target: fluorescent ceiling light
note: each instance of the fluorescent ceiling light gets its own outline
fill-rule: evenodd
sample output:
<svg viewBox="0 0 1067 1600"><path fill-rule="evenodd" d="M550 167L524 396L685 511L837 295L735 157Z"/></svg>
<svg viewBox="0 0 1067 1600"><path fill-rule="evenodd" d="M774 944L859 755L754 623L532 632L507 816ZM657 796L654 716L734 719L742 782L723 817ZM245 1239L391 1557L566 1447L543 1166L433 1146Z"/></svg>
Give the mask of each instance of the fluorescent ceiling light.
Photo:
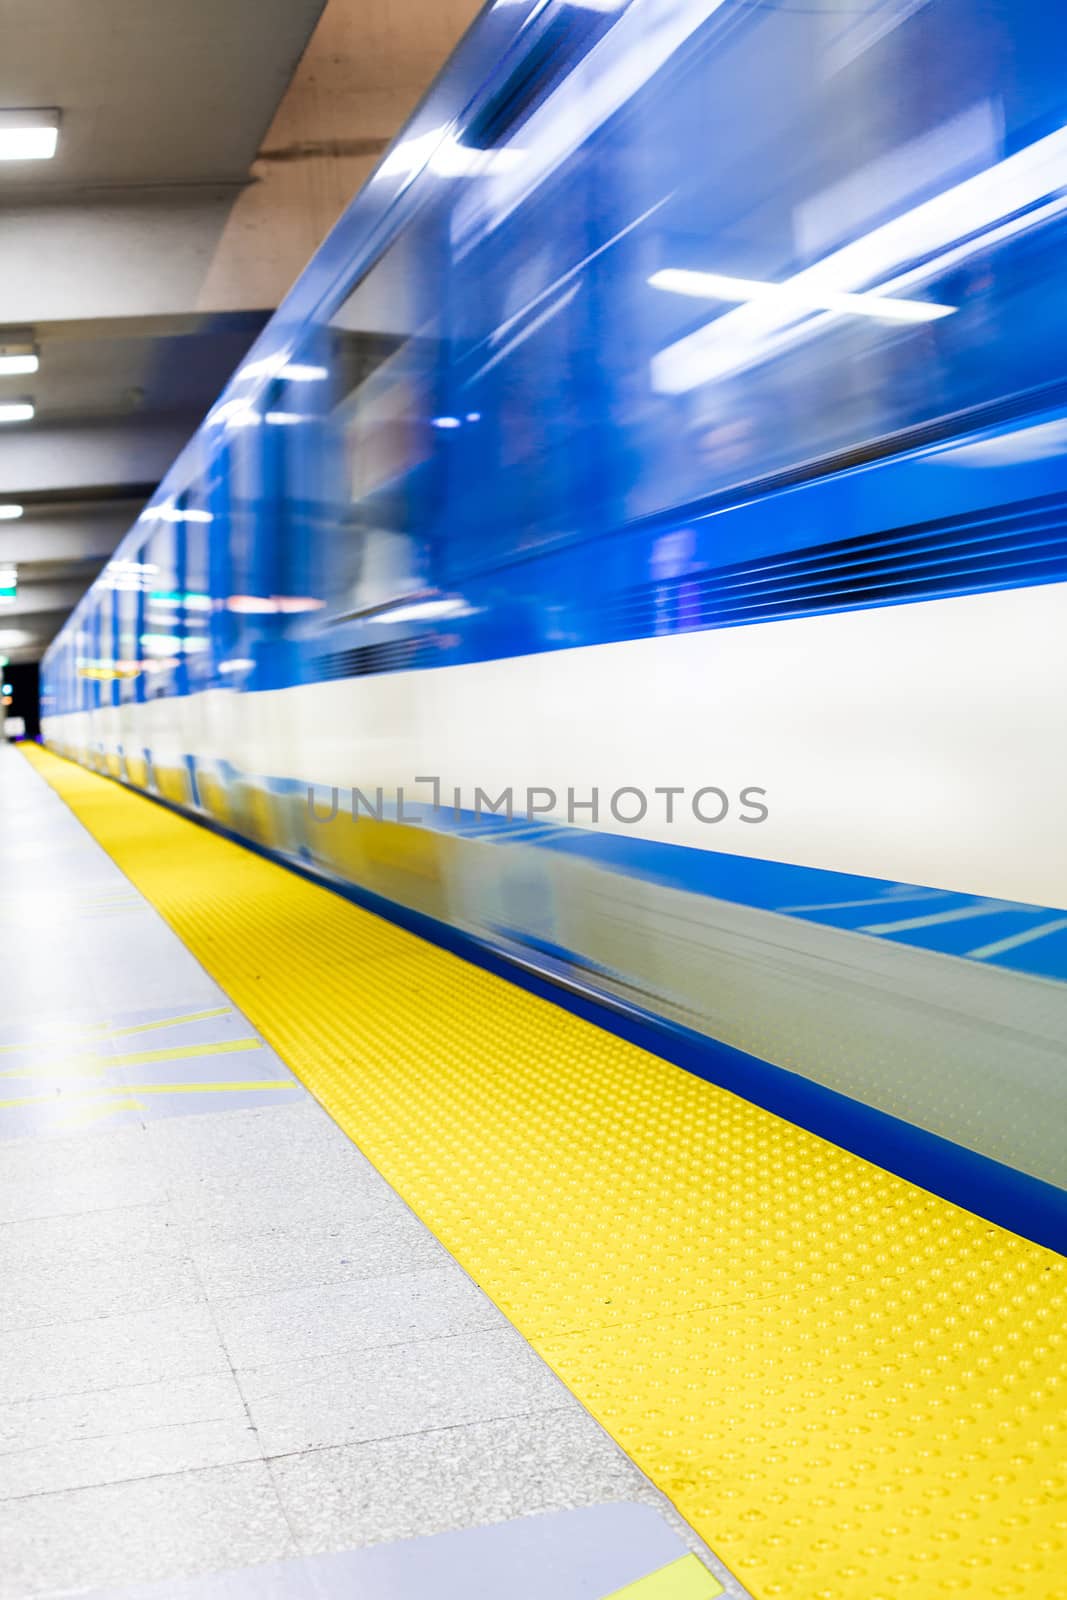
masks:
<svg viewBox="0 0 1067 1600"><path fill-rule="evenodd" d="M39 367L39 356L33 352L19 352L7 351L0 345L0 376L30 375L36 373Z"/></svg>
<svg viewBox="0 0 1067 1600"><path fill-rule="evenodd" d="M235 595L226 600L226 609L233 613L248 615L302 614L322 609L326 602L310 596L275 596Z"/></svg>
<svg viewBox="0 0 1067 1600"><path fill-rule="evenodd" d="M762 300L785 311L801 313L823 310L873 317L882 320L912 323L932 321L952 314L958 308L938 303L891 298L872 293L850 293L819 289L817 285L795 287L789 282L782 284L682 269L663 269L648 279L651 286L684 296L738 303Z"/></svg>
<svg viewBox="0 0 1067 1600"><path fill-rule="evenodd" d="M33 110L0 110L0 160L9 161L44 160L54 157L58 140L59 112L53 109Z"/></svg>
<svg viewBox="0 0 1067 1600"><path fill-rule="evenodd" d="M24 509L22 505L13 503L0 503L0 521L17 520L23 516Z"/></svg>
<svg viewBox="0 0 1067 1600"><path fill-rule="evenodd" d="M326 367L308 364L291 362L282 367L279 375L287 380L295 382L307 382L325 380L330 374Z"/></svg>
<svg viewBox="0 0 1067 1600"><path fill-rule="evenodd" d="M266 424L277 426L289 426L298 424L304 420L302 414L284 411L268 411L265 415Z"/></svg>
<svg viewBox="0 0 1067 1600"><path fill-rule="evenodd" d="M260 413L249 401L241 399L231 399L224 402L209 414L208 421L215 424L222 424L229 428L239 428L259 425L261 418Z"/></svg>
<svg viewBox="0 0 1067 1600"><path fill-rule="evenodd" d="M839 313L832 311L811 317L814 298L864 290L882 300L922 286L959 262L1013 234L1037 226L1067 208L1067 126L904 212L779 284L792 298L743 303L658 353L652 364L653 387L660 393L682 393L727 374L739 372L822 330ZM803 296L809 309L798 309Z"/></svg>
<svg viewBox="0 0 1067 1600"><path fill-rule="evenodd" d="M213 515L206 510L195 508L180 508L172 506L165 506L160 514L163 520L176 523L186 523L207 524L213 522Z"/></svg>
<svg viewBox="0 0 1067 1600"><path fill-rule="evenodd" d="M369 622L390 624L409 621L421 621L472 614L472 609L463 598L442 598L395 606L367 618Z"/></svg>
<svg viewBox="0 0 1067 1600"><path fill-rule="evenodd" d="M284 349L253 361L241 368L237 375L239 380L262 378L269 378L279 375L290 361L291 349Z"/></svg>
<svg viewBox="0 0 1067 1600"><path fill-rule="evenodd" d="M176 506L173 500L168 500L157 505L149 506L139 515L138 522L160 520L171 523L196 523L201 524L210 523L214 520L212 513L200 508L183 508Z"/></svg>
<svg viewBox="0 0 1067 1600"><path fill-rule="evenodd" d="M32 419L35 414L35 408L32 402L20 402L0 403L0 424L15 423Z"/></svg>

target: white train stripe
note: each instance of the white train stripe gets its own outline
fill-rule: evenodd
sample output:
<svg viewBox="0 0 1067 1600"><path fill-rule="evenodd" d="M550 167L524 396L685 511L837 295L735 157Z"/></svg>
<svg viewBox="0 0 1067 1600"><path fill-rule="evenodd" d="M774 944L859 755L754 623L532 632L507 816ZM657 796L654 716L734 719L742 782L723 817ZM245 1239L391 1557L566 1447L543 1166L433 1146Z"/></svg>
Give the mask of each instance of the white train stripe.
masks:
<svg viewBox="0 0 1067 1600"><path fill-rule="evenodd" d="M1056 932L1067 929L1067 918L1059 918L972 950L966 953L971 959L980 960L990 959Z"/></svg>
<svg viewBox="0 0 1067 1600"><path fill-rule="evenodd" d="M966 907L929 915L873 924L863 927L860 931L869 934L889 934L962 921L985 916L1002 914L1007 911L1026 909L1032 911L1043 908L1023 908L997 903L997 904Z"/></svg>

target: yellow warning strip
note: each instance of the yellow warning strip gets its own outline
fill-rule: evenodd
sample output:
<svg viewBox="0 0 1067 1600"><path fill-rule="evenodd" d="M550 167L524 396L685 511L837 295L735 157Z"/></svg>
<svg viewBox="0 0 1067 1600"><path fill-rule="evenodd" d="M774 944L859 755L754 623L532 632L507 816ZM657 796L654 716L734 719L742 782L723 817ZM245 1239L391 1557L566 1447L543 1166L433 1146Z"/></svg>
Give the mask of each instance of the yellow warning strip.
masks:
<svg viewBox="0 0 1067 1600"><path fill-rule="evenodd" d="M695 1555L690 1554L607 1596L604 1600L713 1600L725 1592L721 1584Z"/></svg>
<svg viewBox="0 0 1067 1600"><path fill-rule="evenodd" d="M243 1012L502 1309L759 1600L940 1600L941 1596L1025 1595L1028 1600L1063 1600L1067 1545L1064 1499L1067 1261L992 1225L441 950L123 788L45 753L26 753Z"/></svg>

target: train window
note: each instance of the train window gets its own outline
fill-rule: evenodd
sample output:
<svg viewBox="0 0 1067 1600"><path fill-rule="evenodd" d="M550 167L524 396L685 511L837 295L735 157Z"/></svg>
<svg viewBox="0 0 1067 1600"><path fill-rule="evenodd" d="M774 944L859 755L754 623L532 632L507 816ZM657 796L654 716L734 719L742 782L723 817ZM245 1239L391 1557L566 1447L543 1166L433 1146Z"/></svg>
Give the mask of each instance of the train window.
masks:
<svg viewBox="0 0 1067 1600"><path fill-rule="evenodd" d="M184 554L183 652L189 689L193 690L208 687L214 676L211 627L213 607L210 576L212 515L191 493L184 498L182 508L186 519L181 525Z"/></svg>
<svg viewBox="0 0 1067 1600"><path fill-rule="evenodd" d="M177 692L183 643L182 630L182 592L178 561L176 525L168 521L156 521L146 544L145 568L149 583L145 595L141 638L142 658L145 675L145 699L153 699Z"/></svg>
<svg viewBox="0 0 1067 1600"><path fill-rule="evenodd" d="M1062 49L1050 48L1040 0L1020 0L1002 25L994 11L979 29L965 0L902 7L884 27L849 5L678 6L669 24L655 7L631 6L516 130L506 129L454 201L447 292L454 448L452 548L462 566L577 536L785 473L802 474L905 447L936 424L957 430L960 416L1057 380L1067 312L1057 275L1067 217L1059 192L1067 148ZM1009 39L1014 72L1002 66Z"/></svg>
<svg viewBox="0 0 1067 1600"><path fill-rule="evenodd" d="M115 635L116 621L113 590L106 584L100 584L96 591L97 633L97 659L95 665L98 685L97 704L106 708L117 703L117 643Z"/></svg>
<svg viewBox="0 0 1067 1600"><path fill-rule="evenodd" d="M426 221L414 223L362 279L330 319L335 395L330 428L333 444L333 521L324 550L324 591L331 596L331 613L338 620L360 617L401 598L426 591L434 583L427 538L435 489L435 396L441 361L440 309L426 276L429 235Z"/></svg>
<svg viewBox="0 0 1067 1600"><path fill-rule="evenodd" d="M115 606L118 620L118 647L119 703L131 703L139 698L138 686L142 679L139 615L143 582L140 559L128 558L112 562L107 572L108 581L113 585Z"/></svg>

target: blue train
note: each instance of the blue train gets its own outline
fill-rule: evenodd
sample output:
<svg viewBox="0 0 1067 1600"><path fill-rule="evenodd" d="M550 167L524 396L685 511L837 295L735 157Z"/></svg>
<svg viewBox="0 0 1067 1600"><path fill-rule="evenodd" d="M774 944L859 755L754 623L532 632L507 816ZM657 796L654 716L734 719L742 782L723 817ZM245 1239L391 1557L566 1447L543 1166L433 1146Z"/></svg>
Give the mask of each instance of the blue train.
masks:
<svg viewBox="0 0 1067 1600"><path fill-rule="evenodd" d="M709 1073L1011 1222L1030 1204L1055 1208L1066 1180L1064 1040L1067 1035L1067 741L1067 301L1060 280L1067 225L1067 20L1048 0L873 0L848 6L743 0L498 0L486 8L405 130L287 299L47 656L42 720L48 745L434 929L656 1029Z"/></svg>

